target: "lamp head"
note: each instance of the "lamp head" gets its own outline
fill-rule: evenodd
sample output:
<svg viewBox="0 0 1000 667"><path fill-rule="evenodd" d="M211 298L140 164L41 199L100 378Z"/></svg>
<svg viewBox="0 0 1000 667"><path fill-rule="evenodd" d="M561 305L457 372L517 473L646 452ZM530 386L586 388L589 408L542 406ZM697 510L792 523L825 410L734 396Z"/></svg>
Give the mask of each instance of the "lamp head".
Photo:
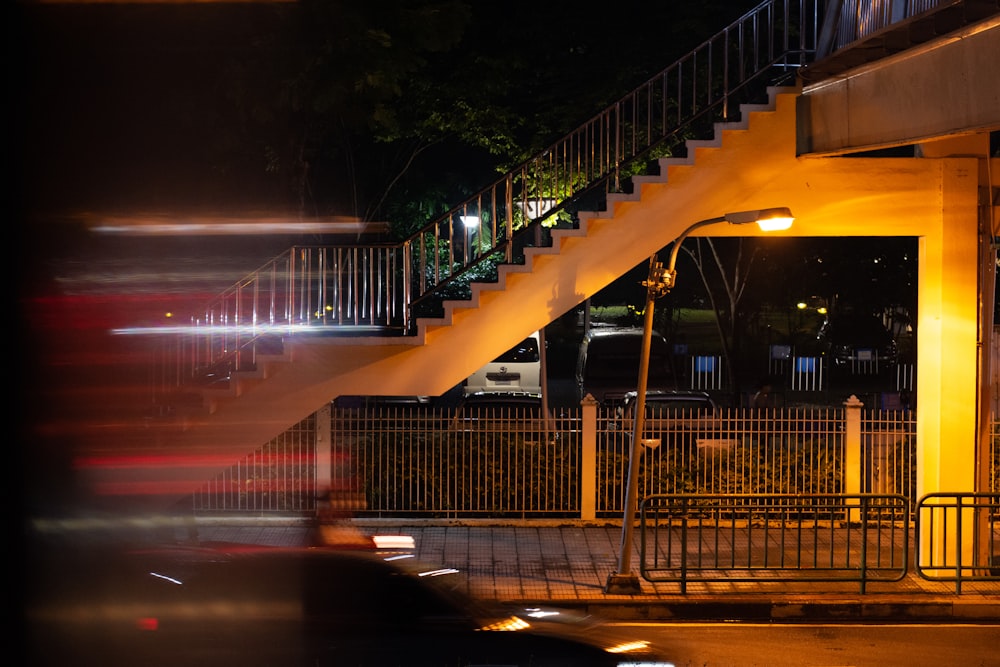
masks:
<svg viewBox="0 0 1000 667"><path fill-rule="evenodd" d="M772 231L779 231L789 229L792 225L794 221L794 217L791 212L787 207L780 207L761 210L757 222L760 229L765 232Z"/></svg>
<svg viewBox="0 0 1000 667"><path fill-rule="evenodd" d="M793 215L788 207L777 207L758 210L745 211L725 214L724 219L731 224L746 224L756 222L762 231L778 231L790 228L794 220Z"/></svg>

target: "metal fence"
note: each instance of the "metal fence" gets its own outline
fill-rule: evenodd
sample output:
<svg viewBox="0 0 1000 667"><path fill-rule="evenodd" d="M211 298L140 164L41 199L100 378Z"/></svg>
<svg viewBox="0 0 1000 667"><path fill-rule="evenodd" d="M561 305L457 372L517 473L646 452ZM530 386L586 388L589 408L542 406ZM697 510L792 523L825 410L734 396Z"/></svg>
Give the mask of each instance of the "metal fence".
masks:
<svg viewBox="0 0 1000 667"><path fill-rule="evenodd" d="M843 485L844 439L844 409L826 408L751 409L721 409L710 421L680 410L671 422L650 424L644 437L643 462L639 475L639 497L665 493L839 493ZM620 515L624 508L624 472L627 468L632 436L613 412L598 410L598 484L597 507L599 515ZM896 414L900 428L913 428L912 420L906 414Z"/></svg>
<svg viewBox="0 0 1000 667"><path fill-rule="evenodd" d="M1000 493L936 493L921 497L916 512L917 525L927 527L918 533L928 535L927 541L917 545L915 567L922 577L928 580L954 582L957 593L961 593L963 582L1000 580ZM994 447L994 462L997 456ZM943 536L935 541L937 535Z"/></svg>
<svg viewBox="0 0 1000 667"><path fill-rule="evenodd" d="M659 582L677 582L684 593L688 582L720 581L857 581L863 594L869 581L899 582L908 573L910 500L900 495L846 494L696 494L652 495L641 502L640 569L644 579Z"/></svg>
<svg viewBox="0 0 1000 667"><path fill-rule="evenodd" d="M432 408L393 408L378 415L353 409L335 409L332 416L332 440L335 450L352 462L351 479L340 480L337 485L355 484L366 500L356 511L360 516L493 517L579 517L589 498L598 517L618 517L624 509L625 477L632 435L614 409L598 409L591 425L579 409L564 410L547 421L525 411L485 412L458 422L452 411ZM768 493L827 494L843 492L845 483L845 410L841 408L725 409L710 420L681 411L670 423L656 423L644 434L643 463L639 478L640 497L662 493ZM864 490L892 491L914 499L915 423L911 413L874 411L868 417L860 461ZM594 429L593 450L585 445L584 431Z"/></svg>
<svg viewBox="0 0 1000 667"><path fill-rule="evenodd" d="M548 424L523 407L501 412L494 408L467 408L463 411L428 408L390 407L376 413L353 409L333 409L331 426L334 454L352 461L352 468L339 470L346 477L334 478L333 486L358 488L366 501L354 510L357 515L482 516L572 515L579 512L580 484L579 416L554 417Z"/></svg>
<svg viewBox="0 0 1000 667"><path fill-rule="evenodd" d="M234 513L256 515L289 514L313 514L316 508L316 415L311 415L204 485L191 499L195 513L207 514Z"/></svg>
<svg viewBox="0 0 1000 667"><path fill-rule="evenodd" d="M195 512L264 514L313 513L318 493L338 492L357 516L394 517L583 517L589 506L596 517L622 516L631 433L614 410L597 408L589 418L583 409L561 409L547 420L524 409L501 411L409 406L331 409L329 422L313 415L210 481L193 498ZM670 423L651 423L644 434L643 463L639 477L639 498L664 493L725 494L819 494L860 493L901 495L917 506L915 415L909 411L860 409L857 427L849 424L847 408L818 407L765 409L723 408L710 420L681 413ZM992 421L989 477L994 492L1000 492L1000 422ZM317 442L332 442L328 460L317 460ZM330 477L317 480L318 472L328 469Z"/></svg>

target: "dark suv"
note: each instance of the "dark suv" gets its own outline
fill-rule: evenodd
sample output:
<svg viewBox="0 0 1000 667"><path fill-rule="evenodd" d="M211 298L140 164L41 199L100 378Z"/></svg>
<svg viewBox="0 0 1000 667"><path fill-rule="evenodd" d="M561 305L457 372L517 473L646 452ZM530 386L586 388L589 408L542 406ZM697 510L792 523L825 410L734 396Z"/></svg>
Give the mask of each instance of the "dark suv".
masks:
<svg viewBox="0 0 1000 667"><path fill-rule="evenodd" d="M619 404L627 393L637 391L640 360L644 332L642 328L606 328L596 327L587 332L579 347L576 374L577 394L581 401L588 393L605 407ZM670 351L665 337L654 331L651 338L647 386L649 390L665 390L673 388L675 381L670 364Z"/></svg>
<svg viewBox="0 0 1000 667"><path fill-rule="evenodd" d="M653 390L646 393L642 437L643 445L650 446L687 444L700 450L707 448L729 447L732 443L722 432L722 426L714 400L706 392L694 391ZM616 427L631 434L635 427L634 419L638 392L628 392L616 412Z"/></svg>
<svg viewBox="0 0 1000 667"><path fill-rule="evenodd" d="M891 333L877 316L861 313L843 313L827 319L822 325L817 335L817 340L820 345L821 352L829 358L834 368L864 371L876 370L893 365L898 361L897 345Z"/></svg>

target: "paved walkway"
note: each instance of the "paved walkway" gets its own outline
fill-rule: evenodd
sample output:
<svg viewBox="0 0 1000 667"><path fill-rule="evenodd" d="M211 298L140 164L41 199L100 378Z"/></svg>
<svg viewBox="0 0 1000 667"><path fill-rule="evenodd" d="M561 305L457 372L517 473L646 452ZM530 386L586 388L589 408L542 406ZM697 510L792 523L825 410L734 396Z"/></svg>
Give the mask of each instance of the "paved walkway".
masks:
<svg viewBox="0 0 1000 667"><path fill-rule="evenodd" d="M429 565L455 568L464 574L468 593L481 598L520 603L547 603L584 608L610 618L790 620L826 619L849 620L956 620L1000 623L1000 582L963 583L962 594L955 594L954 583L930 582L911 571L902 582L870 582L862 595L857 582L735 582L688 583L687 594L682 594L678 583L653 583L640 578L641 593L636 595L608 594L604 591L608 576L617 569L621 536L621 525L572 522L524 522L520 523L371 520L356 520L348 524L365 536L412 536L414 557ZM258 520L252 524L207 518L198 522L198 540L289 546L307 545L310 531L301 523ZM633 546L632 571L639 572L638 548Z"/></svg>

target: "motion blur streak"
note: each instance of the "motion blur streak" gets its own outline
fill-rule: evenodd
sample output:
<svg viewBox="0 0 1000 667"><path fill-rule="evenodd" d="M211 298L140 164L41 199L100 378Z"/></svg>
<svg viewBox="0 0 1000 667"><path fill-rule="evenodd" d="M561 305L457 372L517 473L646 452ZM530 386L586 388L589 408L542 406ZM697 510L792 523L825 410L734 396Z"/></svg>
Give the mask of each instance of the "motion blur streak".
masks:
<svg viewBox="0 0 1000 667"><path fill-rule="evenodd" d="M138 219L117 222L109 220L104 224L93 227L91 231L101 234L136 236L178 236L252 235L327 234L366 231L367 223L346 224L342 222L291 222L286 218L277 218L272 221L235 222L230 220L210 222L179 221L170 223Z"/></svg>
<svg viewBox="0 0 1000 667"><path fill-rule="evenodd" d="M181 495L191 492L191 479L211 479L218 471L226 469L234 463L231 458L219 455L101 455L78 456L74 461L74 469L91 480L90 486L98 496L130 496L137 497ZM270 462L279 462L283 465L310 465L313 461L312 455L273 455L262 454L254 459L258 465L266 465ZM266 479L254 480L253 491L267 491L274 482ZM129 479L123 480L116 474L114 480L102 479L102 474L110 471L129 471ZM144 471L155 477L161 476L164 469L177 471L173 479L143 479ZM290 487L287 479L281 482L284 489Z"/></svg>
<svg viewBox="0 0 1000 667"><path fill-rule="evenodd" d="M215 325L193 326L158 326L117 328L111 330L111 335L152 335L173 334L196 335L206 336L214 334L223 335L278 333L287 334L298 332L307 332L316 329L307 324L271 326L266 324L258 324L254 325L236 326Z"/></svg>
<svg viewBox="0 0 1000 667"><path fill-rule="evenodd" d="M233 464L233 457L206 455L103 455L83 456L76 458L76 468L96 467L116 469L139 467L186 467L226 467ZM261 453L255 456L255 461L265 464L280 462L294 464L310 464L315 458L310 454L271 454Z"/></svg>

